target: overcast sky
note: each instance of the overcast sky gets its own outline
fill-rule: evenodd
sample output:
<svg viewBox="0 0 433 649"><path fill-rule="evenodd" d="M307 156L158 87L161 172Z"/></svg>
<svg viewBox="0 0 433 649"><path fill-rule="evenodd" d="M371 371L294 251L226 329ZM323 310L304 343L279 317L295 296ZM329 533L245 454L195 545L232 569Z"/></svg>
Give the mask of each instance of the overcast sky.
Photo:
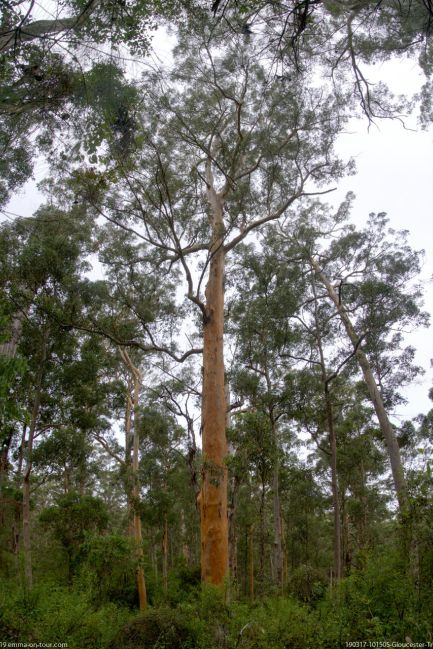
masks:
<svg viewBox="0 0 433 649"><path fill-rule="evenodd" d="M339 138L338 151L342 157L352 156L356 160L357 174L339 181L338 190L330 196L337 205L351 189L356 195L352 216L355 224L363 225L370 212L386 212L390 220L389 226L395 229L405 229L409 231L409 244L415 249L425 249L425 256L421 279L424 283L425 299L425 310L433 314L433 178L433 127L426 131L420 130L416 113L402 124L398 121L381 121L369 128L366 120L353 120L346 133ZM431 327L406 336L407 343L413 345L417 350L416 362L427 370L414 386L404 389L409 402L406 407L399 407L397 414L409 418L428 411L433 405L428 398L428 391L433 385L433 374L430 364L433 354L433 339ZM415 61L399 61L378 66L368 69L368 77L372 80L385 80L396 93L413 93L419 91L423 78Z"/></svg>

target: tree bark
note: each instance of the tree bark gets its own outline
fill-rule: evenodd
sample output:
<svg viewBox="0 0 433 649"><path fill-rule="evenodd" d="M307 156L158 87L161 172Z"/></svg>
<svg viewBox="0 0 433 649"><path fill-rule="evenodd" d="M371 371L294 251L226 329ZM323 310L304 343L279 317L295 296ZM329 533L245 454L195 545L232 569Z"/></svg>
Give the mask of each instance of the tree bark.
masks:
<svg viewBox="0 0 433 649"><path fill-rule="evenodd" d="M164 522L162 544L162 558L163 588L165 595L168 591L168 533L169 535L168 528L167 513L164 516Z"/></svg>
<svg viewBox="0 0 433 649"><path fill-rule="evenodd" d="M201 522L201 572L203 581L222 586L228 574L228 532L227 509L227 467L224 462L227 452L226 427L226 403L224 383L223 331L224 325L224 275L225 257L223 245L224 240L223 201L220 194L215 191L209 161L207 167L207 195L210 209L209 218L212 233L210 249L209 275L206 290L206 301L204 317L203 362L202 431L202 446L203 456L201 496L200 500Z"/></svg>
<svg viewBox="0 0 433 649"><path fill-rule="evenodd" d="M125 474L127 505L127 528L129 536L134 536L134 509L132 501L133 475L131 461L131 440L132 418L132 406L131 393L133 387L129 378L128 379L125 413Z"/></svg>
<svg viewBox="0 0 433 649"><path fill-rule="evenodd" d="M141 381L141 374L137 367L134 365L125 349L120 348L120 352L123 359L130 371L133 378L133 394L132 403L127 403L125 425L125 433L128 437L131 431L131 410L134 414L132 461L131 471L132 475L132 527L136 548L136 554L139 564L136 571L137 588L139 597L139 609L144 611L147 607L147 596L144 570L142 563L144 556L142 541L142 533L141 520L138 507L140 492L138 472L139 466L139 435L140 431L139 424L139 393ZM128 454L129 444L125 452Z"/></svg>
<svg viewBox="0 0 433 649"><path fill-rule="evenodd" d="M13 426L10 429L6 428L2 431L3 437L1 440L2 447L0 453L0 496L3 492L3 484L6 479L9 468L9 453L13 438L14 433ZM19 314L12 319L11 336L10 341L0 344L0 355L8 359L13 359L16 355L16 349L21 334L23 314ZM3 525L4 509L3 502L0 503L0 511L1 521Z"/></svg>
<svg viewBox="0 0 433 649"><path fill-rule="evenodd" d="M136 367L134 370L134 395L133 399L134 419L133 459L132 460L133 484L133 518L134 538L136 543L137 559L142 562L144 555L142 543L142 536L141 519L138 510L138 504L140 495L139 490L139 480L138 476L139 460L139 417L138 413L139 397L140 375ZM139 607L141 611L147 608L147 596L144 572L144 567L140 564L137 568L137 585L139 597Z"/></svg>
<svg viewBox="0 0 433 649"><path fill-rule="evenodd" d="M277 421L275 413L274 405L270 404L268 411L275 451L272 481L273 503L273 521L274 529L273 560L274 568L273 573L276 586L281 592L283 581L283 558L282 535L280 494L279 489L280 466L279 453L279 445ZM269 371L267 351L265 341L263 341L264 353L264 371L269 398L271 400L273 390Z"/></svg>
<svg viewBox="0 0 433 649"><path fill-rule="evenodd" d="M254 570L254 555L253 532L253 525L251 524L248 528L248 573L249 595L250 601L253 602L255 595Z"/></svg>
<svg viewBox="0 0 433 649"><path fill-rule="evenodd" d="M228 511L228 524L229 528L228 532L229 538L229 566L230 576L233 582L237 581L238 574L237 563L237 539L236 522L237 500L239 487L240 483L239 478L236 474L231 481L230 496Z"/></svg>
<svg viewBox="0 0 433 649"><path fill-rule="evenodd" d="M329 436L331 455L331 473L332 495L334 522L334 570L335 578L338 583L342 576L341 527L340 508L340 503L338 483L337 456L337 445L334 425L334 421L332 403L328 386L325 382L325 396Z"/></svg>
<svg viewBox="0 0 433 649"><path fill-rule="evenodd" d="M339 582L342 576L342 538L340 508L340 499L338 481L337 454L337 443L334 423L333 406L330 391L328 374L324 355L318 310L317 293L313 276L312 279L312 287L314 298L314 311L315 333L317 347L319 354L321 374L324 394L327 426L328 430L330 450L331 485L333 509L334 529L333 539L334 559L334 575L337 582Z"/></svg>
<svg viewBox="0 0 433 649"><path fill-rule="evenodd" d="M4 356L7 358L14 358L16 355L16 351L19 340L21 335L22 327L22 322L24 317L24 313L19 313L13 317L11 329L11 337L9 341L4 343L0 344L0 355Z"/></svg>
<svg viewBox="0 0 433 649"><path fill-rule="evenodd" d="M262 473L261 480L261 489L259 513L260 532L259 541L259 582L260 594L262 594L264 589L265 575L265 535L266 537L265 528L265 506L266 484L265 477Z"/></svg>
<svg viewBox="0 0 433 649"><path fill-rule="evenodd" d="M8 474L10 464L9 463L9 453L13 437L13 429L5 431L3 439L1 440L2 446L0 453L0 496L2 499L3 489L3 485L5 481ZM3 501L0 504L1 520L2 525L3 523L3 518L4 514Z"/></svg>
<svg viewBox="0 0 433 649"><path fill-rule="evenodd" d="M379 422L380 428L386 444L390 461L394 484L401 513L405 512L407 505L407 487L399 448L395 433L384 406L381 394L377 387L376 382L368 358L360 346L360 340L345 309L327 276L322 271L317 261L312 258L310 260L317 276L324 285L339 314L341 320L354 349L355 354L362 372Z"/></svg>
<svg viewBox="0 0 433 649"><path fill-rule="evenodd" d="M282 536L281 513L281 509L279 489L279 462L277 461L274 467L273 484L273 508L274 530L274 552L273 554L275 570L275 576L276 584L280 591L282 591L283 585L283 553Z"/></svg>

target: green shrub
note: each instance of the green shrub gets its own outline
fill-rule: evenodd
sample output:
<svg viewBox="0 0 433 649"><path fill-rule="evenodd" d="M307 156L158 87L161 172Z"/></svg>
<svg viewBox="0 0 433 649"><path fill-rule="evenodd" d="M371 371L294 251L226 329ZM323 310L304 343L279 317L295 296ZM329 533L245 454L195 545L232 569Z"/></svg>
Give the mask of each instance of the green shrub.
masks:
<svg viewBox="0 0 433 649"><path fill-rule="evenodd" d="M106 649L193 649L198 646L193 630L185 623L184 617L177 610L166 608L161 608L148 611L126 624L108 645Z"/></svg>
<svg viewBox="0 0 433 649"><path fill-rule="evenodd" d="M86 540L81 547L81 563L80 574L75 586L82 588L88 592L94 605L98 606L107 602L115 602L124 606L135 607L138 603L136 580L136 574L137 562L134 543L133 539L119 535L112 534L103 536L88 536Z"/></svg>
<svg viewBox="0 0 433 649"><path fill-rule="evenodd" d="M402 559L399 550L389 546L386 551L376 555L366 555L363 566L342 581L338 588L328 595L320 610L325 622L323 638L336 637L335 632L338 628L337 636L343 643L356 637L360 641L375 641L379 640L402 641L407 635L414 641L424 641L432 630L431 617L423 619L416 605L416 592L408 568Z"/></svg>
<svg viewBox="0 0 433 649"><path fill-rule="evenodd" d="M327 588L327 580L325 575L319 570L307 564L305 564L298 567L292 574L289 583L290 592L297 598L303 602L310 603L314 602L322 598L326 592Z"/></svg>
<svg viewBox="0 0 433 649"><path fill-rule="evenodd" d="M64 588L59 588L36 585L31 592L22 589L10 583L7 590L1 589L2 595L0 602L0 630L2 639L18 642L67 642L70 649L105 649L106 644L110 641L131 615L130 611L109 603L95 611L86 593Z"/></svg>

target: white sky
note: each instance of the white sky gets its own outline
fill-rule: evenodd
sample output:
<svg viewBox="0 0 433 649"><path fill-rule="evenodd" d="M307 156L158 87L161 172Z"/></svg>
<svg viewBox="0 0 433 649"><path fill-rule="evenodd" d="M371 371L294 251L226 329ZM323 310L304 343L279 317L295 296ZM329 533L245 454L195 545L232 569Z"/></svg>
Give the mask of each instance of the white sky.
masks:
<svg viewBox="0 0 433 649"><path fill-rule="evenodd" d="M415 115L405 120L406 130L399 121L381 121L369 128L366 119L353 120L346 133L340 137L337 148L342 157L352 156L356 160L357 174L339 182L337 191L330 196L335 204L341 202L348 191L352 190L356 195L351 219L358 225L363 226L370 212L386 212L389 218L389 226L397 230L404 229L409 231L409 242L412 248L426 250L421 279L424 284L425 310L433 314L433 125L427 132L420 129ZM428 398L428 391L433 385L433 372L429 365L433 355L433 339L430 327L407 335L406 342L417 349L416 362L426 369L426 374L410 387L403 389L409 401L407 407L399 407L396 413L404 418L411 418L422 412L427 412L433 405ZM420 89L423 78L416 63L412 61L399 61L368 68L368 77L373 80L385 79L395 93L415 93Z"/></svg>

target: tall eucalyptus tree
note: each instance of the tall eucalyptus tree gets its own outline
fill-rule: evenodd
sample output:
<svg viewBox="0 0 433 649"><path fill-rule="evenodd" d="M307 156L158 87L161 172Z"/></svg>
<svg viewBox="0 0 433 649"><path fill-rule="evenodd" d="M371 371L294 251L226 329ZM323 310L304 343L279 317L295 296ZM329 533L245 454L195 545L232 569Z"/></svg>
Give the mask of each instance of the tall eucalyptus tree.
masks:
<svg viewBox="0 0 433 649"><path fill-rule="evenodd" d="M204 581L222 584L227 574L227 473L224 459L227 454L223 343L224 323L224 279L228 254L250 234L265 224L281 217L289 207L307 195L327 192L328 183L343 173L344 165L333 156L333 142L341 126L339 115L341 98L307 83L301 86L295 81L283 90L280 83L269 76L259 50L242 36L227 37L225 31L215 32L212 25L201 19L201 34L181 33L172 73L148 75L142 86L141 130L136 139L136 149L129 158L108 162L109 172L94 172L92 186L86 173L76 176L75 186L87 200L89 210L94 209L116 225L135 251L137 263L145 257L153 263L160 277L174 272L183 274L187 300L195 308L203 344L203 389L202 412L203 451L201 506L202 574ZM92 202L90 188L98 184L105 187L105 200ZM155 348L170 350L155 340ZM199 349L192 347L181 359Z"/></svg>
<svg viewBox="0 0 433 649"><path fill-rule="evenodd" d="M317 204L311 207L293 228L289 225L284 235L304 256L305 262L325 290L351 349L351 354L358 362L386 444L396 493L402 514L407 510L407 487L397 437L390 420L390 409L400 399L397 389L422 371L412 363L414 350L410 347L401 351L402 333L406 328L427 325L428 315L422 311L422 292L416 281L420 268L421 253L411 250L407 243L407 232L396 233L386 229L387 220L384 214L371 214L367 227L358 231L354 225L345 224L350 203L345 202L334 217L328 217L325 207ZM335 237L327 248L323 238L326 233Z"/></svg>

